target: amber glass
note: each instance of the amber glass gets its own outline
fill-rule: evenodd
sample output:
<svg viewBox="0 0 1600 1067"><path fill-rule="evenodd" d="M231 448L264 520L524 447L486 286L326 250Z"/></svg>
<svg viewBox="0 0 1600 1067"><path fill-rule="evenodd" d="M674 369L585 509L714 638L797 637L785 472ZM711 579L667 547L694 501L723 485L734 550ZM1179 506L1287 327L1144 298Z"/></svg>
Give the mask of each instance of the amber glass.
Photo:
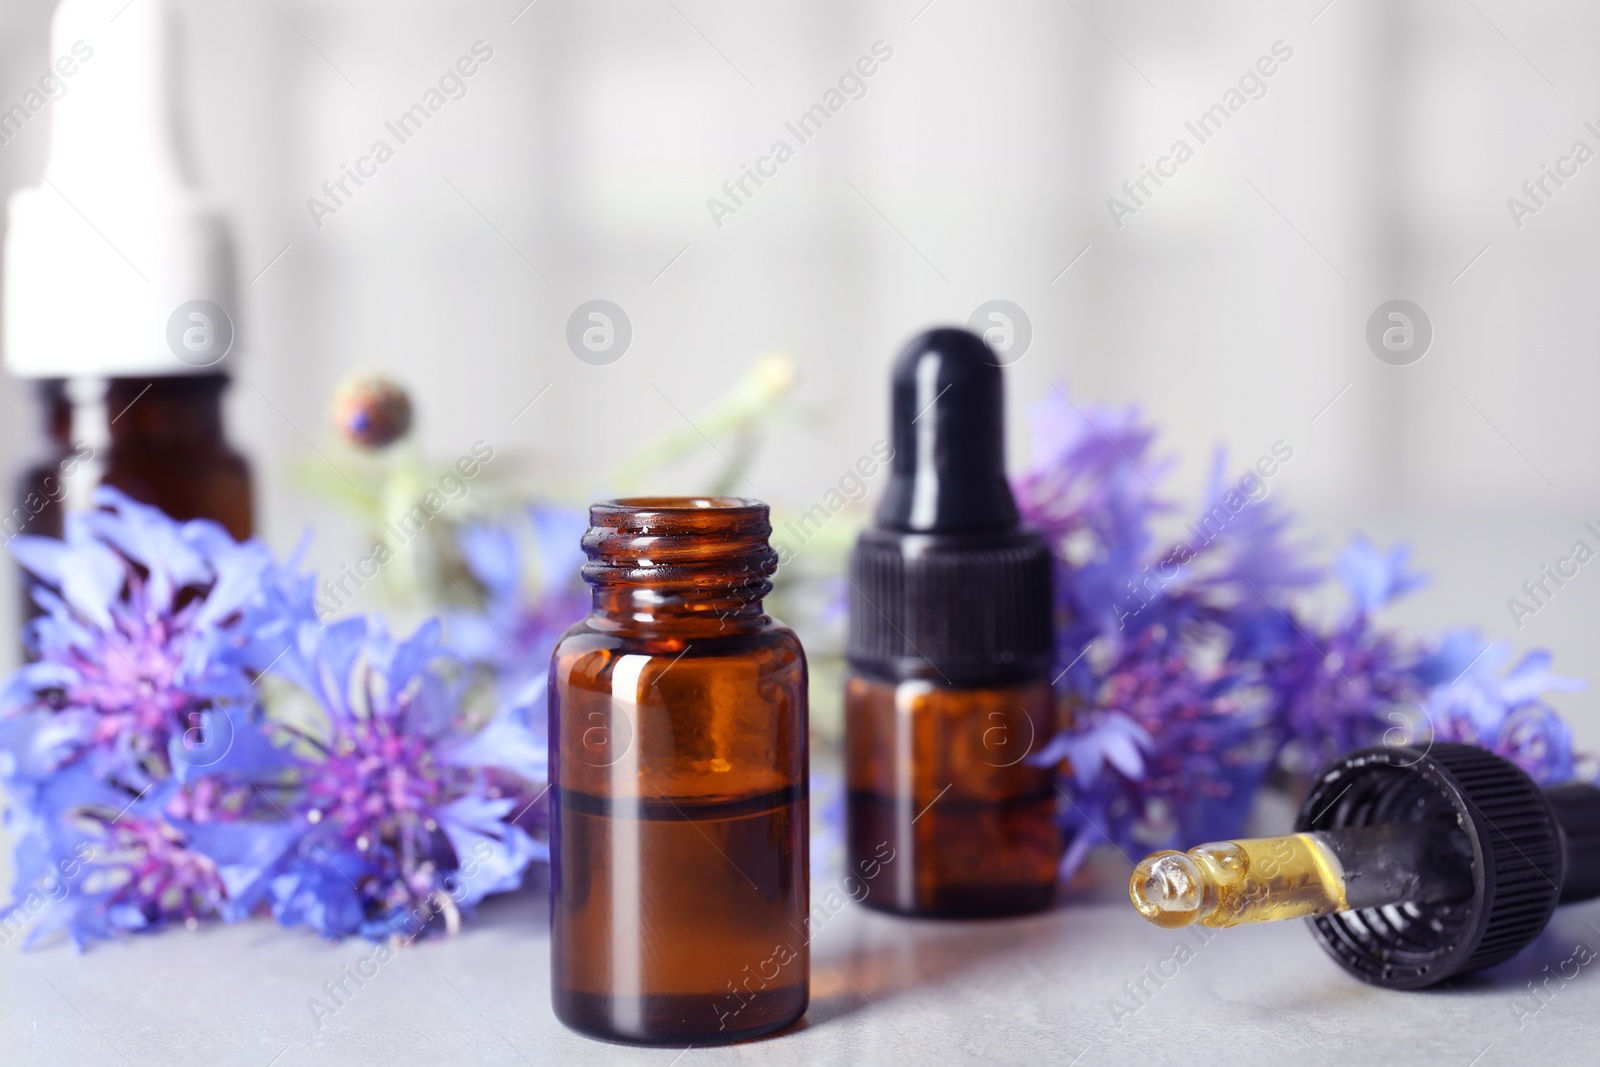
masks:
<svg viewBox="0 0 1600 1067"><path fill-rule="evenodd" d="M6 539L22 533L61 538L63 531L63 501L66 489L63 471L74 451L71 443L72 407L63 379L49 379L34 382L37 399L43 440L22 472L18 482L16 507L3 523Z"/></svg>
<svg viewBox="0 0 1600 1067"><path fill-rule="evenodd" d="M176 519L208 518L218 522L237 538L244 539L254 531L251 477L247 461L230 447L223 432L222 397L228 379L220 373L188 376L112 379L105 395L110 441L103 480L142 502L154 505Z"/></svg>
<svg viewBox="0 0 1600 1067"><path fill-rule="evenodd" d="M61 538L64 531L66 479L74 452L71 444L72 408L64 379L47 379L34 382L44 440L18 477L14 507L0 521L5 543L19 534ZM23 572L19 583L24 624L41 613L32 596L32 580Z"/></svg>
<svg viewBox="0 0 1600 1067"><path fill-rule="evenodd" d="M702 1045L749 1038L784 1027L804 1014L808 1001L807 673L797 636L762 611L775 563L766 505L737 499L647 498L595 505L584 543L594 608L557 645L550 670L552 991L555 1014L567 1025L590 1036L638 1044Z"/></svg>
<svg viewBox="0 0 1600 1067"><path fill-rule="evenodd" d="M1056 732L1054 697L1048 680L983 688L960 688L922 680L891 681L856 672L847 681L846 720L848 852L853 870L894 849L865 904L887 911L918 916L973 917L1015 914L1043 909L1052 904L1063 847L1052 769L1031 765L1026 758Z"/></svg>

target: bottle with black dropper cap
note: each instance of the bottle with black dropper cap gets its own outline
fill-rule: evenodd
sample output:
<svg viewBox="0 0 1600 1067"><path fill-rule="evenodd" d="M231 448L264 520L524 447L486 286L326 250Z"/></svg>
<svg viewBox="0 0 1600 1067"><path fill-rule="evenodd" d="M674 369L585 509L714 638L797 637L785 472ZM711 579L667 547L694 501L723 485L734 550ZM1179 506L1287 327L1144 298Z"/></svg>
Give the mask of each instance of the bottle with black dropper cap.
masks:
<svg viewBox="0 0 1600 1067"><path fill-rule="evenodd" d="M1005 474L1003 381L998 359L979 337L965 330L944 327L915 337L895 363L892 387L893 457L890 484L876 514L876 526L862 534L852 556L846 711L849 870L868 885L865 904L900 914L957 917L1015 914L1046 908L1053 900L1062 846L1051 770L1031 765L1025 758L1056 730L1056 714L1049 670L1054 650L1051 556L1039 533L1023 527Z"/></svg>

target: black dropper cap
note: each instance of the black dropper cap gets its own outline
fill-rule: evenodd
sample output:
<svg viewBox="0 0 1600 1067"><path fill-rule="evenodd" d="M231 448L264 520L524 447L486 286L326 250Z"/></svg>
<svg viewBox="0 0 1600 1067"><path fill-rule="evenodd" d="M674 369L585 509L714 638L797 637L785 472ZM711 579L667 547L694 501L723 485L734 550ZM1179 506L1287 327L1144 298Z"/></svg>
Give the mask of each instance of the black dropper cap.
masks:
<svg viewBox="0 0 1600 1067"><path fill-rule="evenodd" d="M893 456L890 482L876 515L877 527L862 533L851 559L852 598L847 653L854 669L895 680L920 676L968 687L1020 680L1047 670L1054 651L1051 556L1038 532L1022 527L1005 471L1003 379L998 358L977 335L962 329L941 327L912 339L895 364L892 387Z"/></svg>
<svg viewBox="0 0 1600 1067"><path fill-rule="evenodd" d="M1435 829L1446 849L1437 854L1443 867L1452 853L1460 856L1461 876L1440 869L1403 872L1412 882L1459 881L1464 892L1429 900L1354 909L1309 920L1321 945L1345 969L1368 983L1395 989L1417 989L1502 962L1524 949L1545 927L1557 904L1600 897L1600 788L1577 783L1542 789L1516 765L1483 749L1453 742L1425 746L1365 749L1345 756L1322 772L1303 803L1296 829L1301 832L1416 823Z"/></svg>

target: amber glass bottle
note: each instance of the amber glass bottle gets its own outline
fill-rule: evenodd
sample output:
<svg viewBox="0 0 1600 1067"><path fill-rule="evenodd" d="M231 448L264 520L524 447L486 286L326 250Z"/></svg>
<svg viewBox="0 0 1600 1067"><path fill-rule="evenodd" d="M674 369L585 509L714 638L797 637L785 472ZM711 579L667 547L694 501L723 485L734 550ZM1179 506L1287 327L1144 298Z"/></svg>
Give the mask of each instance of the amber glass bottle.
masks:
<svg viewBox="0 0 1600 1067"><path fill-rule="evenodd" d="M155 505L176 519L212 518L241 541L253 533L252 478L247 461L230 446L224 433L221 399L229 379L221 373L195 375L110 379L102 395L97 382L39 379L34 382L44 440L36 459L25 467L17 482L15 505L0 521L4 539L23 534L61 538L68 508L87 507L96 476L142 502ZM32 578L21 575L22 618L25 623L41 613L32 596ZM74 404L72 392L75 385L85 386L96 402Z"/></svg>
<svg viewBox="0 0 1600 1067"><path fill-rule="evenodd" d="M185 117L191 109L183 63L184 14L173 0L147 0L115 12L116 43L101 50L116 57L98 60L52 106L50 149L40 184L14 191L6 204L4 270L0 272L0 336L6 369L22 379L44 380L40 395L54 456L25 473L11 516L31 515L30 533L60 535L65 512L93 506L89 491L100 480L182 519L210 517L241 538L252 531L250 479L244 463L222 438L220 402L235 330L231 311L239 306L231 232L226 214L200 183ZM65 0L56 6L50 50L63 71L96 55L102 35L112 32L100 4ZM73 477L70 491L50 499L49 488L74 461L93 466Z"/></svg>
<svg viewBox="0 0 1600 1067"><path fill-rule="evenodd" d="M566 633L553 654L550 678L552 993L555 1013L566 1025L591 1036L632 1043L698 1045L755 1037L797 1021L808 1005L807 672L800 641L762 610L776 563L766 505L740 499L650 498L602 503L591 508L584 576L593 588L593 611Z"/></svg>
<svg viewBox="0 0 1600 1067"><path fill-rule="evenodd" d="M38 404L42 441L18 478L15 508L0 522L6 541L20 533L59 538L63 532L63 502L66 492L66 480L78 457L72 445L72 405L63 379L38 379L32 383Z"/></svg>
<svg viewBox="0 0 1600 1067"><path fill-rule="evenodd" d="M1053 771L1027 759L1056 732L1056 711L1048 670L1054 651L1051 557L1038 533L1022 527L1004 471L1002 380L997 358L980 339L964 330L940 329L915 338L896 364L893 382L894 467L874 528L862 534L851 560L850 673L846 691L847 847L852 869L867 870L893 850L864 903L907 915L966 917L1006 915L1042 909L1053 901L1062 848Z"/></svg>
<svg viewBox="0 0 1600 1067"><path fill-rule="evenodd" d="M110 441L103 481L141 501L158 507L175 519L207 518L217 521L239 540L253 533L252 479L247 461L231 447L224 434L222 398L229 379L222 373L179 376L111 379L105 395Z"/></svg>
<svg viewBox="0 0 1600 1067"><path fill-rule="evenodd" d="M0 538L7 542L20 534L59 538L63 536L67 481L83 454L72 447L72 405L63 379L37 379L33 384L38 403L43 441L18 478L15 505L0 521ZM41 613L32 596L32 581L26 573L19 571L22 621L26 623Z"/></svg>
<svg viewBox="0 0 1600 1067"><path fill-rule="evenodd" d="M67 394L75 401L70 439L92 449L99 480L182 519L211 518L240 538L252 532L249 470L223 437L221 400L231 366L239 288L228 215L200 181L187 117L191 102L183 48L188 19L175 0L150 0L116 12L116 47L94 44L108 29L100 5L75 0L56 5L50 53L70 65L115 52L115 60L97 60L52 107L50 147L40 185L14 191L6 206L3 288L0 297L5 366L20 378L65 380L66 391L47 385L40 397L53 413ZM74 481L66 509L89 508L93 476Z"/></svg>

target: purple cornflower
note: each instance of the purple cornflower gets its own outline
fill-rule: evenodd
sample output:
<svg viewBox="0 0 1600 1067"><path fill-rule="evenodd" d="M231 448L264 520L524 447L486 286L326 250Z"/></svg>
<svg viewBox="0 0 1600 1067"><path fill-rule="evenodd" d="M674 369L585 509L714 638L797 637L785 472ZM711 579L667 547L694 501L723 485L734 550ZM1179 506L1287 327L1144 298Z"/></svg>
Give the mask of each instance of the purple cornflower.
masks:
<svg viewBox="0 0 1600 1067"><path fill-rule="evenodd" d="M460 662L440 646L440 625L429 621L407 641L395 641L377 624L360 617L322 627L304 616L270 663L269 673L291 682L320 709L322 722L314 728L291 725L287 717L269 721L265 733L249 734L206 773L225 781L247 781L259 801L253 819L189 827L198 848L214 859L230 896L225 914L235 919L267 906L284 925L305 925L326 936L407 937L456 929L462 914L487 895L517 888L526 865L546 851L515 823L542 794L543 745L510 708L477 728L462 706L465 673ZM259 645L250 656L263 657L271 646Z"/></svg>
<svg viewBox="0 0 1600 1067"><path fill-rule="evenodd" d="M1034 408L1034 463L1013 485L1023 517L1043 532L1055 552L1061 698L1079 709L1074 723L1033 758L1046 765L1062 763L1068 802L1062 814L1070 842L1063 869L1070 874L1096 842L1109 841L1129 855L1233 835L1240 830L1258 786L1279 761L1292 773L1304 774L1354 748L1381 743L1426 743L1430 737L1471 741L1507 755L1544 782L1574 774L1569 730L1537 694L1572 684L1549 674L1545 655L1535 654L1503 681L1493 677L1491 656L1474 672L1472 638L1450 633L1434 648L1378 627L1373 616L1386 604L1424 581L1408 569L1404 547L1383 554L1358 538L1336 565L1353 606L1332 628L1319 627L1288 604L1286 595L1322 580L1303 547L1289 542L1290 515L1269 499L1268 473L1293 455L1284 441L1273 445L1273 458L1230 478L1223 454L1215 458L1204 502L1176 539L1164 541L1153 531L1170 508L1156 488L1166 465L1152 458L1154 435L1134 411L1075 406L1059 388Z"/></svg>
<svg viewBox="0 0 1600 1067"><path fill-rule="evenodd" d="M7 787L15 803L7 818L18 837L15 858L17 875L12 901L0 914L0 944L26 931L29 946L62 932L81 949L94 939L181 923L192 926L219 913L224 890L212 861L190 848L187 837L172 823L167 805L176 788L171 781L131 800L78 763L44 779L8 776Z"/></svg>
<svg viewBox="0 0 1600 1067"><path fill-rule="evenodd" d="M460 531L459 542L465 565L485 594L482 610L456 609L447 618L448 644L469 662L484 665L493 672L502 704L518 710L542 737L545 712L544 679L555 644L563 633L590 610L590 592L579 575L584 556L580 543L588 521L583 511L539 504L504 521L469 524Z"/></svg>
<svg viewBox="0 0 1600 1067"><path fill-rule="evenodd" d="M1063 784L1069 800L1063 819L1070 839L1062 870L1070 876L1093 844L1109 841L1131 858L1154 849L1230 836L1238 831L1274 754L1269 705L1266 695L1229 662L1207 670L1161 626L1147 628L1100 674L1100 683L1069 731L1057 736L1032 759L1046 766L1065 761Z"/></svg>
<svg viewBox="0 0 1600 1067"><path fill-rule="evenodd" d="M1546 691L1577 691L1586 687L1584 682L1554 674L1549 668L1550 655L1542 651L1529 652L1504 678L1497 673L1509 655L1504 646L1488 643L1472 661L1455 673L1455 677L1431 688L1424 708L1433 739L1477 744L1512 760L1541 784L1556 784L1578 776L1569 726L1541 698ZM1461 661L1461 650L1477 642L1470 634L1455 635L1456 651L1442 650L1438 659L1453 663Z"/></svg>
<svg viewBox="0 0 1600 1067"><path fill-rule="evenodd" d="M0 709L0 777L11 800L6 819L17 836L17 879L6 923L26 911L37 936L62 928L80 946L93 938L214 915L223 890L210 863L192 851L171 817L190 812L173 770L214 758L220 736L204 724L247 720L256 696L249 675L229 654L240 637L245 608L274 566L260 544L236 542L213 522L178 523L110 488L101 488L95 498L101 510L68 517L66 540L19 536L11 551L36 580L32 595L44 613L28 627L27 643L36 659L11 676ZM49 907L33 908L44 884Z"/></svg>
<svg viewBox="0 0 1600 1067"><path fill-rule="evenodd" d="M1141 423L1136 409L1079 408L1061 389L1052 389L1029 413L1033 444L1030 467L1012 483L1022 520L1041 531L1056 555L1058 636L1062 667L1076 663L1071 676L1086 689L1094 683L1077 659L1090 642L1104 633L1118 633L1153 541L1151 526L1154 517L1172 509L1158 498L1154 483L1170 465L1149 455L1156 431Z"/></svg>
<svg viewBox="0 0 1600 1067"><path fill-rule="evenodd" d="M225 654L247 606L273 565L269 552L256 542L236 543L219 525L201 520L180 524L112 489L101 488L94 499L103 509L69 517L65 541L24 535L12 541L11 552L38 581L32 595L45 613L29 625L26 642L36 660L14 674L3 698L6 716L46 716L63 764L88 759L97 775L135 791L167 778L173 769L169 747L175 738L194 740L201 713L216 706L248 707L256 700L249 676Z"/></svg>
<svg viewBox="0 0 1600 1067"><path fill-rule="evenodd" d="M1366 617L1360 617L1327 634L1316 633L1309 623L1295 622L1285 634L1279 649L1264 656L1264 673L1280 702L1280 737L1287 766L1294 774L1309 774L1343 753L1388 739L1406 744L1428 735L1421 704L1426 695L1416 676L1418 653L1394 635L1376 629Z"/></svg>
<svg viewBox="0 0 1600 1067"><path fill-rule="evenodd" d="M1059 658L1067 690L1082 696L1093 692L1099 682L1085 655L1092 644L1121 646L1138 640L1141 631L1156 627L1178 635L1199 628L1215 639L1217 631L1256 626L1263 615L1277 615L1277 597L1320 580L1321 571L1303 561L1303 551L1286 540L1291 517L1269 498L1268 485L1254 467L1231 479L1224 452L1216 453L1204 505L1176 538L1158 540L1155 523L1177 510L1161 497L1157 486L1172 464L1153 455L1154 432L1133 408L1116 410L1074 403L1056 387L1030 413L1034 444L1031 465L1013 484L1023 520L1041 531L1055 552Z"/></svg>
<svg viewBox="0 0 1600 1067"><path fill-rule="evenodd" d="M1409 549L1399 545L1385 554L1359 536L1342 553L1335 568L1350 597L1350 607L1341 622L1325 633L1306 619L1285 613L1277 641L1255 640L1263 676L1278 697L1284 763L1291 773L1305 776L1353 749L1382 743L1407 744L1425 741L1431 732L1425 707L1431 676L1449 669L1442 652L1430 657L1419 644L1378 628L1373 616L1396 598L1426 583L1426 576L1408 569Z"/></svg>

